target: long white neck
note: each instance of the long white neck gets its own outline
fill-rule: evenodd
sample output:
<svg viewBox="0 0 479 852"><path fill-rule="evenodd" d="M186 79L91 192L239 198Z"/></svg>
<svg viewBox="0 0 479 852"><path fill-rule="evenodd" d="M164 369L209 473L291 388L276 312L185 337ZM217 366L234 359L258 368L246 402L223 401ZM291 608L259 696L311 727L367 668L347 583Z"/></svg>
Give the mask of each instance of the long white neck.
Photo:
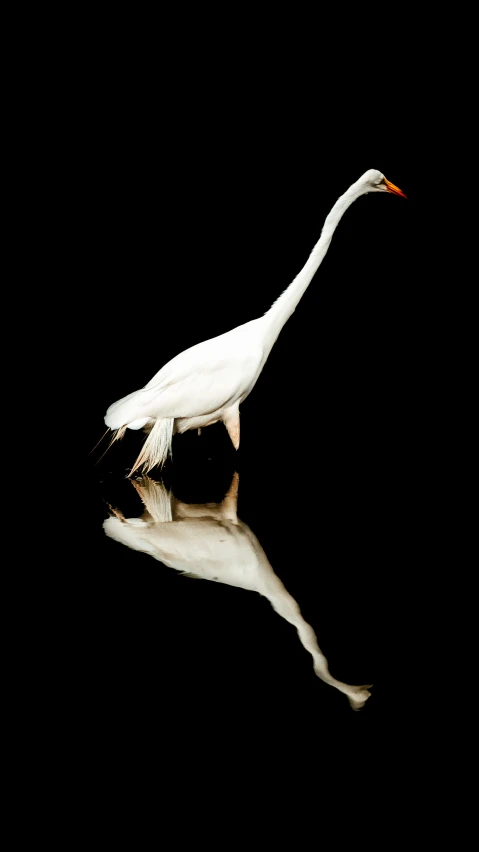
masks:
<svg viewBox="0 0 479 852"><path fill-rule="evenodd" d="M338 199L326 219L319 239L302 269L289 286L274 303L264 316L268 331L266 340L271 348L284 325L295 309L327 252L334 232L341 218L349 206L365 191L356 182Z"/></svg>

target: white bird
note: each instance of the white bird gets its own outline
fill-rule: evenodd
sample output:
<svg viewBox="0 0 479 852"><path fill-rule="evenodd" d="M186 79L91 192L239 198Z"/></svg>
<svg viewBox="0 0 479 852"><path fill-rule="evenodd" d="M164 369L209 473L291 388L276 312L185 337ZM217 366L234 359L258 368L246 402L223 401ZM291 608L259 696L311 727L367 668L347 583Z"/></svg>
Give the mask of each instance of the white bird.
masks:
<svg viewBox="0 0 479 852"><path fill-rule="evenodd" d="M371 684L356 686L339 681L330 674L327 660L319 647L316 635L311 625L305 621L298 604L273 570L262 547L251 529L237 517L237 507L239 476L235 472L228 492L220 504L189 504L178 501L162 482L156 482L147 477L131 481L140 496L146 510L140 518L125 518L119 509L110 506L111 516L104 521L103 530L108 537L133 549L147 554L187 576L205 579L253 591L267 598L276 612L295 627L302 645L312 655L315 674L323 681L346 695L353 709L360 710L369 697Z"/></svg>
<svg viewBox="0 0 479 852"><path fill-rule="evenodd" d="M157 466L162 467L171 451L173 435L192 429L200 429L220 421L224 423L236 450L240 445L240 420L239 407L252 390L283 327L295 309L328 250L334 231L347 208L359 197L370 192L387 192L406 197L400 189L386 179L381 172L372 169L365 172L336 202L325 220L320 237L301 271L265 314L216 337L197 344L179 354L162 367L143 388L136 390L109 406L104 419L107 426L114 432L110 445L124 435L127 428L133 430L143 429L149 434L130 472L129 477L139 468L145 474Z"/></svg>

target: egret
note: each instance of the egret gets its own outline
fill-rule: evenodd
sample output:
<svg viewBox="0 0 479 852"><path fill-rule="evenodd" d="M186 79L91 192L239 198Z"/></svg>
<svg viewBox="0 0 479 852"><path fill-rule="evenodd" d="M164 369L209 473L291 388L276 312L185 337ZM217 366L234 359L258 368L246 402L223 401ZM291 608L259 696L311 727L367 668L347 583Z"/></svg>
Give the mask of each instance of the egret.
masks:
<svg viewBox="0 0 479 852"><path fill-rule="evenodd" d="M143 388L134 391L110 405L105 416L105 423L113 433L109 446L124 436L126 429L135 430L143 429L148 435L128 476L139 470L145 475L155 467L162 467L171 453L173 434L201 428L223 421L236 450L240 443L240 405L251 392L283 327L294 311L328 250L334 232L341 218L352 203L362 195L374 192L385 192L407 197L379 171L371 169L367 171L340 196L326 218L319 238L303 268L265 314L218 336L196 344L177 355L162 367Z"/></svg>
<svg viewBox="0 0 479 852"><path fill-rule="evenodd" d="M103 523L104 532L110 538L134 550L148 554L165 565L174 569L184 576L194 577L253 591L266 598L276 612L296 629L301 644L312 657L314 672L323 681L346 695L352 708L357 711L362 708L371 694L369 690L372 684L355 686L338 680L331 675L326 657L320 649L314 629L303 617L299 606L274 571L255 534L237 515L239 476L235 471L228 491L221 503L190 504L179 501L162 483L145 476L131 482L142 501L144 509L141 517L126 518L119 508L109 505L110 516Z"/></svg>

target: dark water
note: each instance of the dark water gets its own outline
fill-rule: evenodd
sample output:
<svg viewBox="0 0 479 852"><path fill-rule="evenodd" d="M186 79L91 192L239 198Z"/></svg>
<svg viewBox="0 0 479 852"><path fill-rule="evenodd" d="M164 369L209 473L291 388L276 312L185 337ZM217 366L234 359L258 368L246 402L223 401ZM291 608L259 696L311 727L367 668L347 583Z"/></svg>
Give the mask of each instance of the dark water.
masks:
<svg viewBox="0 0 479 852"><path fill-rule="evenodd" d="M96 192L96 206L79 190L85 216L75 239L73 290L78 298L68 320L70 364L76 375L74 440L66 436L68 472L53 486L61 519L62 617L69 641L55 650L72 689L65 701L73 715L78 747L88 755L108 754L110 768L130 753L152 754L160 761L179 749L189 766L197 751L220 758L242 749L308 755L314 764L325 750L348 742L362 755L396 732L398 715L412 707L407 682L415 657L402 649L415 608L415 589L425 560L414 542L424 518L428 436L423 416L434 372L422 338L432 285L410 274L421 221L417 185L399 156L390 154L386 164L358 157L343 174L323 169L316 193L305 193L313 150L305 163L298 159L279 183L272 163L249 174L245 164L224 183L211 155L208 174L185 162L165 186L158 211L150 196L144 168L137 183L119 186L113 164L101 176L97 166L85 185ZM241 447L235 454L222 424L174 438L173 462L151 474L150 499L170 504L171 516L157 521L157 543L169 524L172 539L146 554L141 537L120 542L120 527L138 532L146 497L127 476L143 436L130 433L99 461L102 446L88 455L104 430L103 416L110 403L146 383L161 366L183 349L262 314L299 271L320 233L324 218L338 195L367 168L378 166L411 197L367 197L355 202L339 226L325 260L276 343L258 383L241 408ZM373 684L363 709L354 712L345 693L315 674L312 655L302 644L296 627L274 609L255 573L261 565L272 585L285 590L302 615L301 629L312 630L333 678L349 685ZM236 474L238 482L236 517L224 520L220 506ZM186 558L190 573L201 573L214 555L216 580L180 576ZM196 556L187 521L194 517L199 531ZM247 589L234 583L238 565L246 566ZM220 556L224 528L228 539L227 559Z"/></svg>
<svg viewBox="0 0 479 852"><path fill-rule="evenodd" d="M366 469L350 472L338 461L333 474L323 462L320 473L300 464L293 469L229 448L227 434L212 426L201 435L177 436L174 445L175 458L160 478L129 480L124 473L128 447L123 447L91 471L77 523L70 525L74 581L69 573L71 613L79 628L75 655L78 679L77 710L83 719L85 736L113 744L116 738L146 740L149 748L159 748L172 735L196 748L207 743L215 755L224 748L237 749L241 743L280 741L320 749L320 732L362 739L364 748L378 723L382 727L390 716L398 626L399 582L405 582L400 542L401 519L394 518L381 481L366 485ZM347 695L315 674L312 655L302 643L297 628L317 656L324 653L332 677L348 685L374 684L362 709L354 711ZM246 418L244 446L251 441ZM180 571L199 575L202 579L180 575ZM83 561L74 558L77 544Z"/></svg>
<svg viewBox="0 0 479 852"><path fill-rule="evenodd" d="M24 165L36 178L20 196L18 265L27 256L35 271L16 285L22 304L17 316L7 308L8 358L20 362L20 407L5 409L7 425L22 418L29 428L28 441L9 440L3 468L13 511L21 521L12 556L21 592L12 604L16 624L7 641L27 646L16 676L24 691L13 695L21 722L20 743L29 754L14 767L37 801L46 793L49 807L38 807L48 829L43 832L21 800L21 819L42 839L67 816L61 849L70 849L84 832L86 849L110 842L131 818L134 850L150 847L140 839L142 813L153 818L155 838L176 849L189 826L196 846L218 833L224 849L233 848L240 825L248 825L248 845L259 839L255 823L261 813L268 833L292 816L295 848L306 841L334 847L365 842L389 850L410 811L410 788L418 780L420 810L429 796L436 810L430 824L442 826L442 814L418 770L428 736L440 762L451 710L471 700L442 655L463 606L449 606L450 579L461 560L443 557L441 520L430 520L443 495L441 478L450 440L442 425L457 417L447 392L458 322L449 307L462 284L439 269L452 205L446 208L442 192L456 189L457 169L431 133L424 134L407 98L409 43L367 21L362 41L389 87L383 100L373 82L358 93L355 118L336 87L345 68L321 67L318 57L327 30L316 27L309 91L288 79L278 85L276 68L267 61L263 86L244 84L250 54L242 43L232 85L213 51L211 77L201 76L208 51L195 33L200 55L183 80L183 53L160 68L157 58L178 33L162 27L150 54L139 37L140 63L132 55L132 37L115 39L112 16L94 59L88 43L98 30L93 19L70 80L61 63L52 62L52 85L40 90L37 118L19 101L29 124ZM174 438L173 461L146 484L126 478L143 436L130 434L99 461L103 446L89 454L103 433L107 406L146 383L175 354L263 314L302 268L336 199L369 168L379 168L409 199L370 194L357 200L342 218L322 265L277 340L254 390L241 406L241 447L235 454L221 424ZM373 684L362 710L353 711L347 695L315 673L313 657L298 633L311 649L313 634L333 679L348 685ZM399 92L390 91L384 57L392 57L403 79ZM430 86L418 86L424 120L430 119ZM38 330L38 341L26 351L26 313ZM336 800L340 816L330 820L323 790ZM37 234L37 251L24 237L24 216ZM78 22L58 39L67 54ZM45 453L36 435L37 423L49 430ZM231 819L223 831L221 798L231 805ZM327 115L323 96L333 84L334 110ZM237 479L236 509L223 500ZM36 365L45 348L53 354L48 369ZM398 802L398 813L388 820L383 803ZM144 527L146 503L158 520ZM272 29L260 50L275 41L287 53ZM32 289L38 294L38 315L28 302ZM53 98L53 122L43 108L48 97ZM314 823L310 833L295 796ZM42 139L49 156L34 157ZM349 801L360 801L360 813L352 814ZM438 587L447 601L436 605Z"/></svg>

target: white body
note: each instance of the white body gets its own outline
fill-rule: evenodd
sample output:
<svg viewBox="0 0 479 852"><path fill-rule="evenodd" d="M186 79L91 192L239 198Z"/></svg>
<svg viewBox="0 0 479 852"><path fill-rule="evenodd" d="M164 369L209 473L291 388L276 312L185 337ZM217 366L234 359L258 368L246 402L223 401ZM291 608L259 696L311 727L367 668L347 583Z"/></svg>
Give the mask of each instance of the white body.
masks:
<svg viewBox="0 0 479 852"><path fill-rule="evenodd" d="M221 420L229 409L236 410L253 388L261 372L270 348L265 345L264 318L258 318L217 337L195 345L179 354L158 371L144 388L129 395L110 406L104 421L111 429L118 429L125 425L134 429L142 428L151 420L159 418L175 418L175 431L182 433L188 429L205 427Z"/></svg>
<svg viewBox="0 0 479 852"><path fill-rule="evenodd" d="M239 447L240 434L239 419L239 406L254 387L269 354L282 328L293 312L312 279L328 249L335 229L345 211L361 195L370 192L391 192L404 195L377 170L369 170L338 199L325 221L320 237L302 270L265 315L218 336L193 346L178 355L159 370L144 388L135 391L114 403L107 409L105 424L114 432L113 441L123 436L125 428L150 430L150 434L130 473L141 467L145 474L157 465L163 465L170 452L173 433L208 426L220 420L224 422L235 448Z"/></svg>
<svg viewBox="0 0 479 852"><path fill-rule="evenodd" d="M370 695L367 686L353 686L340 681L331 676L326 659L319 647L314 630L304 619L296 601L288 592L272 568L258 540L249 527L238 518L236 513L239 477L235 473L228 493L221 504L192 505L179 502L162 484L145 477L139 481L131 480L147 509L142 517L127 519L116 508L103 525L107 536L135 550L149 554L164 564L185 574L257 592L267 598L276 612L295 627L302 645L312 655L315 674L322 680L347 695L353 709L361 709Z"/></svg>

